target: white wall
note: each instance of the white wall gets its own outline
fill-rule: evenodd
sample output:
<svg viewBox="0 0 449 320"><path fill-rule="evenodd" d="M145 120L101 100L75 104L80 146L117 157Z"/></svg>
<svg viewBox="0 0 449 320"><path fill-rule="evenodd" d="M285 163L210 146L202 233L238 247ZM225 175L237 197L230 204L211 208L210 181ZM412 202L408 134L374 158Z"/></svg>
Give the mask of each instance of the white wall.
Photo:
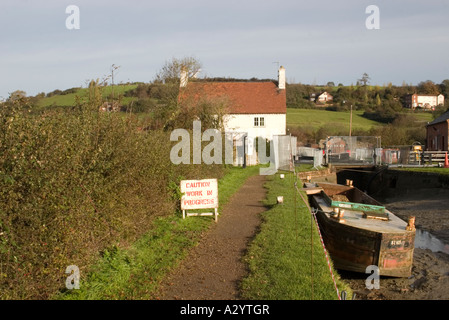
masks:
<svg viewBox="0 0 449 320"><path fill-rule="evenodd" d="M423 105L427 103L432 106L436 106L440 104L444 104L444 96L440 95L436 96L424 96L418 95L417 100L418 104L419 104Z"/></svg>
<svg viewBox="0 0 449 320"><path fill-rule="evenodd" d="M271 140L273 137L273 135L286 135L286 114L232 114L224 116L224 124L226 132L247 132L249 136L256 137L263 137ZM254 117L264 117L264 127L254 127Z"/></svg>

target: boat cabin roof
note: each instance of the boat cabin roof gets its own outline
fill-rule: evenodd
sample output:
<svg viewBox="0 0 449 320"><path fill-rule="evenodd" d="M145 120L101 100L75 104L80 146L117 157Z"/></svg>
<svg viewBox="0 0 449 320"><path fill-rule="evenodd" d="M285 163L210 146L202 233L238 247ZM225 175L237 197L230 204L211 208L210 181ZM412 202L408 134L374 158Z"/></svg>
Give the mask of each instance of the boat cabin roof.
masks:
<svg viewBox="0 0 449 320"><path fill-rule="evenodd" d="M385 212L388 216L388 221L364 217L364 212L351 209L343 209L344 211L343 220L346 225L382 233L387 233L396 232L401 233L406 231L407 223L386 209ZM316 193L312 195L320 208L327 216L330 219L335 219L331 216L334 214L333 209L334 209L326 199L326 196L321 192L326 193L328 197L329 195L326 191L326 183L320 183L315 187L320 187L323 189L320 193ZM332 184L332 190L336 191L340 186L342 191L347 191L353 187ZM374 201L373 204L378 204L373 198L369 199Z"/></svg>

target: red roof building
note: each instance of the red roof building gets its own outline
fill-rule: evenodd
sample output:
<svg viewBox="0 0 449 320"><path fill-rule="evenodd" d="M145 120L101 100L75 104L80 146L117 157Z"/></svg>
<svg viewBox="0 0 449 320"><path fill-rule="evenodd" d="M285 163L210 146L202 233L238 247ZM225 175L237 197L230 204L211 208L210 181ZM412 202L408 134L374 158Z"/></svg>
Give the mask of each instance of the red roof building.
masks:
<svg viewBox="0 0 449 320"><path fill-rule="evenodd" d="M179 103L187 108L190 102L196 102L202 99L206 99L210 101L221 99L225 99L227 107L225 125L225 131L230 132L243 132L247 133L251 136L259 136L271 139L273 135L286 135L286 113L285 68L281 66L278 75L278 82L273 81L235 82L203 82L199 81L191 82L187 82L186 77L181 75L181 85L179 97Z"/></svg>
<svg viewBox="0 0 449 320"><path fill-rule="evenodd" d="M182 89L180 101L190 98L194 96L196 100L203 96L209 99L221 98L220 99L229 99L229 114L257 114L261 113L268 114L286 114L286 97L285 90L281 90L274 82L192 82Z"/></svg>

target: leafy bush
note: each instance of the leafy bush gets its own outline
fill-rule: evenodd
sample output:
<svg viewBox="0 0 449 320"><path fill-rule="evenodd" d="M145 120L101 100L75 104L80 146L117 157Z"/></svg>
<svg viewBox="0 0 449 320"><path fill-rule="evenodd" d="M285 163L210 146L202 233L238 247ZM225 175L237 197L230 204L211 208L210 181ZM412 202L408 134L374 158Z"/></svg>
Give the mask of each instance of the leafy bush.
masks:
<svg viewBox="0 0 449 320"><path fill-rule="evenodd" d="M53 91L46 94L48 95L45 96L50 97L55 95L59 95L63 92L61 90L57 89Z"/></svg>
<svg viewBox="0 0 449 320"><path fill-rule="evenodd" d="M128 112L139 113L146 113L150 112L154 109L156 105L156 101L148 98L142 99L139 98L138 100L131 102L129 106L124 107L122 111Z"/></svg>
<svg viewBox="0 0 449 320"><path fill-rule="evenodd" d="M189 178L220 177L222 167L217 165L173 165L169 159L171 144L168 131L141 131L142 125L131 115L99 112L97 106L101 104L101 94L93 82L86 101L79 101L76 107L71 110L52 110L39 114L31 113L21 105L11 104L0 109L0 299L46 299L55 292L65 288L65 268L70 265L77 265L83 274L102 252L110 252L111 247L129 245L148 230L154 217L173 213L179 201L173 186L179 183L181 177Z"/></svg>
<svg viewBox="0 0 449 320"><path fill-rule="evenodd" d="M312 86L299 84L288 84L286 91L286 101L287 107L292 108L314 108L315 104L310 100L310 95L316 92Z"/></svg>
<svg viewBox="0 0 449 320"><path fill-rule="evenodd" d="M416 141L418 141L424 144L426 139L426 131L425 127L421 122L417 121L415 117L411 115L397 115L394 121L380 128L376 128L370 131L370 135L378 136L382 136L382 146L387 146L410 145Z"/></svg>
<svg viewBox="0 0 449 320"><path fill-rule="evenodd" d="M76 93L80 88L78 87L73 87L75 88L70 88L65 90L61 92L60 91L60 95L64 95Z"/></svg>

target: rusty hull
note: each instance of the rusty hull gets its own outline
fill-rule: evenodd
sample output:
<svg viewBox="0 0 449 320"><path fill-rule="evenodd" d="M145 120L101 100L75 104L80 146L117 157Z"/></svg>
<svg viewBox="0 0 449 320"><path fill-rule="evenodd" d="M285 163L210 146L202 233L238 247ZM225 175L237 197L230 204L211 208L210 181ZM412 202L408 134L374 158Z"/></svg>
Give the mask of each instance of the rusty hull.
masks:
<svg viewBox="0 0 449 320"><path fill-rule="evenodd" d="M339 220L333 217L332 209L326 204L322 192L310 196L312 205L319 210L316 214L325 246L329 252L335 267L344 270L365 273L368 266L373 265L378 266L380 275L395 277L410 277L413 259L415 231L406 230L407 223L388 211L389 221L377 221L365 218L362 212L346 211L343 219ZM379 206L378 202L356 188L333 184L318 184L328 196L344 193L353 201L357 200L363 203L369 203Z"/></svg>

